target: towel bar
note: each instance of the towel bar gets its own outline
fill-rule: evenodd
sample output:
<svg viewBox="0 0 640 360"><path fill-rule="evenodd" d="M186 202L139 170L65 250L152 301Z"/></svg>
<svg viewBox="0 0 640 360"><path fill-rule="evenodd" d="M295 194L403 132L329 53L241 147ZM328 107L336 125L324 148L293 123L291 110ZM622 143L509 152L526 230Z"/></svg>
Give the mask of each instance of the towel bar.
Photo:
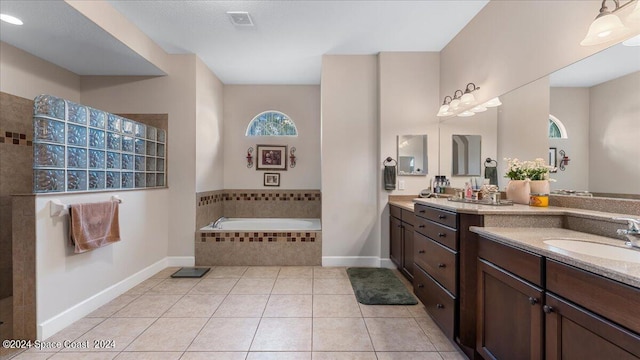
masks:
<svg viewBox="0 0 640 360"><path fill-rule="evenodd" d="M63 204L60 200L56 199L50 201L50 216L53 217L59 217L68 214L69 205ZM111 201L118 201L116 202L121 203L123 202L121 198L117 195L113 195L112 197L111 195Z"/></svg>

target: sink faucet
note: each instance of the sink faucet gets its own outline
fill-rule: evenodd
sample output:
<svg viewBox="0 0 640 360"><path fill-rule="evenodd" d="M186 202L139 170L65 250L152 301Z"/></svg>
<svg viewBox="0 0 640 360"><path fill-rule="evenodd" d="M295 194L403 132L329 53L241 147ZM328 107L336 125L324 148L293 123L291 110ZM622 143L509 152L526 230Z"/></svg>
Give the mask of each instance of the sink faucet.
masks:
<svg viewBox="0 0 640 360"><path fill-rule="evenodd" d="M623 235L630 241L626 242L627 247L628 246L640 248L640 219L626 218L615 218L612 220L623 220L628 222L628 229L618 229L617 232L618 235Z"/></svg>

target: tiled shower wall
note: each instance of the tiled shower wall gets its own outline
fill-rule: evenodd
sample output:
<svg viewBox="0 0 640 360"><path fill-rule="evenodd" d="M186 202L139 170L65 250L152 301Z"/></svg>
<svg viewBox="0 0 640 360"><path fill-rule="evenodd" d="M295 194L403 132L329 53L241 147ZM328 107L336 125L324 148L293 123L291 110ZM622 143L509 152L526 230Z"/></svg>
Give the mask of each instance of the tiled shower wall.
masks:
<svg viewBox="0 0 640 360"><path fill-rule="evenodd" d="M32 190L32 171L31 167L33 156L32 138L33 130L32 117L34 101L0 92L0 298L11 296L13 287L12 274L13 263L12 258L12 214L11 195L20 194L29 194Z"/></svg>
<svg viewBox="0 0 640 360"><path fill-rule="evenodd" d="M257 190L221 190L197 193L196 198L197 203L196 220L196 228L199 229L222 216L229 218L233 217L254 218L321 218L321 194L319 190Z"/></svg>

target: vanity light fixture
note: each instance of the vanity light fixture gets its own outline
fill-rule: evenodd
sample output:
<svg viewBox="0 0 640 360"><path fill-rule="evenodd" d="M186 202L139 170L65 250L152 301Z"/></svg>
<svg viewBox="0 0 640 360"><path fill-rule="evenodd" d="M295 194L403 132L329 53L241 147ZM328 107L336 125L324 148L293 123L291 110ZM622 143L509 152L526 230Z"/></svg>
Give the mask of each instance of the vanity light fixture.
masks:
<svg viewBox="0 0 640 360"><path fill-rule="evenodd" d="M626 20L630 22L640 22L640 1L637 1L636 4L635 8L632 12L632 13L627 16Z"/></svg>
<svg viewBox="0 0 640 360"><path fill-rule="evenodd" d="M639 1L637 0L630 0L621 6L619 0L612 0L616 6L611 12L606 5L607 0L603 0L601 6L599 13L589 27L587 35L579 44L583 46L588 46L601 44L612 41L619 40L630 33L631 29L625 25L615 13L631 3ZM636 17L640 17L638 6L636 8L626 20L632 21Z"/></svg>
<svg viewBox="0 0 640 360"><path fill-rule="evenodd" d="M451 96L445 96L443 103L438 112L437 116L440 117L453 115L453 112L450 111L450 104L452 100Z"/></svg>
<svg viewBox="0 0 640 360"><path fill-rule="evenodd" d="M502 105L501 101L500 101L499 97L496 97L483 104L484 107L496 107Z"/></svg>
<svg viewBox="0 0 640 360"><path fill-rule="evenodd" d="M471 105L475 103L475 98L472 92L481 89L473 83L469 83L466 88L465 91L460 100L461 104L465 106Z"/></svg>
<svg viewBox="0 0 640 360"><path fill-rule="evenodd" d="M23 21L20 19L11 15L2 13L1 15L0 13L0 20L7 23L14 25L23 25Z"/></svg>
<svg viewBox="0 0 640 360"><path fill-rule="evenodd" d="M456 115L460 117L469 117L474 115L477 113L486 111L488 107L494 107L502 105L498 97L492 99L485 103L474 106L476 102L475 96L471 93L481 88L473 83L468 83L464 92L461 90L455 90L453 98L450 96L445 96L442 104L437 114L438 117L446 117Z"/></svg>

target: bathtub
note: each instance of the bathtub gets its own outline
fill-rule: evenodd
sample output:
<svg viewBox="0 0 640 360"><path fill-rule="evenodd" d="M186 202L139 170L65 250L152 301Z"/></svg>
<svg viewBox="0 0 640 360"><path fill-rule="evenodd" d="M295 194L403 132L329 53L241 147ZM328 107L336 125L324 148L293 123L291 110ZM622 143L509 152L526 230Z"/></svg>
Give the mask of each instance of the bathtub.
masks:
<svg viewBox="0 0 640 360"><path fill-rule="evenodd" d="M217 225L214 229L214 222L200 229L200 231L206 232L213 231L280 231L321 231L321 225L320 219L294 218L222 218L222 220L217 221Z"/></svg>

